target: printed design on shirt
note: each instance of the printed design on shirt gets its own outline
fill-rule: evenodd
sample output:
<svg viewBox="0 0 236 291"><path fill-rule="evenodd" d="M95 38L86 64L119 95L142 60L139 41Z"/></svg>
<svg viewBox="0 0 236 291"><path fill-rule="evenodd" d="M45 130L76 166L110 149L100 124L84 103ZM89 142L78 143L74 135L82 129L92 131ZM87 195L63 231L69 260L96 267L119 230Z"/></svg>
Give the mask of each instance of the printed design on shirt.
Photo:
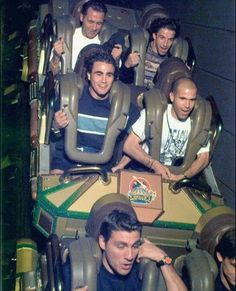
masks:
<svg viewBox="0 0 236 291"><path fill-rule="evenodd" d="M160 162L166 165L171 165L173 160L177 157L183 157L185 153L186 145L188 138L188 130L184 130L170 129L164 148L163 152L160 155Z"/></svg>
<svg viewBox="0 0 236 291"><path fill-rule="evenodd" d="M148 180L142 177L140 177L132 176L132 178L129 184L128 198L129 198L131 202L136 204L143 205L149 204L156 198L157 194L156 192L151 189L151 186Z"/></svg>

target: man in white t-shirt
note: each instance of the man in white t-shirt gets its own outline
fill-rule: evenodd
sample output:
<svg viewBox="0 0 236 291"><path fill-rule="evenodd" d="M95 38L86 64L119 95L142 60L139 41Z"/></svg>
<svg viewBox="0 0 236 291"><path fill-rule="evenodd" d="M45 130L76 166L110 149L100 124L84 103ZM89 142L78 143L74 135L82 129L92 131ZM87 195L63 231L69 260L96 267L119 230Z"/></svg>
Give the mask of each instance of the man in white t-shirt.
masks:
<svg viewBox="0 0 236 291"><path fill-rule="evenodd" d="M74 69L77 59L78 55L83 48L88 45L93 44L100 44L99 34L101 30L104 23L107 10L106 6L100 1L90 0L83 5L80 16L80 20L82 24L81 27L75 29L73 36L72 47L72 68ZM64 39L60 38L54 43L54 47L53 54L50 64L50 68L54 75L59 72L59 65L61 56L64 51ZM120 45L117 49L117 45L112 54L115 59L116 55L121 56L122 49Z"/></svg>
<svg viewBox="0 0 236 291"><path fill-rule="evenodd" d="M172 91L170 93L170 98L171 104L169 104L163 116L163 125L161 142L160 161L154 160L149 154L149 150L147 144L142 142L146 140L145 131L145 124L146 114L145 109L142 111L140 117L132 127L132 131L129 135L124 145L123 149L126 154L143 165L151 169L156 173L162 175L163 178L170 180L177 181L185 177L193 177L205 168L209 161L209 144L198 151L196 159L188 169L184 173L176 175L171 172L167 165L172 165L177 158L180 159L184 157L191 127L191 123L190 114L195 106L197 95L197 87L193 80L186 78L181 78L174 83ZM113 168L113 171L123 168L131 160L126 156L124 156L119 164Z"/></svg>

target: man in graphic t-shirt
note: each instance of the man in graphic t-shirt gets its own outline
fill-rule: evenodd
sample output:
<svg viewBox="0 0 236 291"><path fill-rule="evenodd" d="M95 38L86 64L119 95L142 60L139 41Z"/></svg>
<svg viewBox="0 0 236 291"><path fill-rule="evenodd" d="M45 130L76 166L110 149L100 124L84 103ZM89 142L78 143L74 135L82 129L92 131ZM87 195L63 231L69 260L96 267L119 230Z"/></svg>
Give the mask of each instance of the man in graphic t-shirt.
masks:
<svg viewBox="0 0 236 291"><path fill-rule="evenodd" d="M186 177L193 177L205 168L209 161L209 144L205 147L201 147L197 154L196 158L189 168L183 173L174 175L166 165L177 165L176 162L184 157L191 127L191 122L190 115L195 105L197 97L197 87L193 80L188 78L179 78L173 85L172 92L170 92L170 98L171 104L169 104L163 116L163 124L161 142L160 161L155 160L148 154L149 152L148 145L144 142L146 138L145 133L146 114L145 109L142 110L139 118L132 127L132 131L126 140L123 150L129 156L124 156L119 164L113 168L113 172L123 168L130 160L132 158L152 170L156 173L162 175L163 178L170 180L177 181Z"/></svg>

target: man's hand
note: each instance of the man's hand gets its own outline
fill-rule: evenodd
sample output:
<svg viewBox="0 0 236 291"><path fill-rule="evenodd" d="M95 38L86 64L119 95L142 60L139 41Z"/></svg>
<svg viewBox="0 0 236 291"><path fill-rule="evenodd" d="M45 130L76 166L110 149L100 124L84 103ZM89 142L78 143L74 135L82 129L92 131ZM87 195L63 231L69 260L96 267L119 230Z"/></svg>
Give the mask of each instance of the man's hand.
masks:
<svg viewBox="0 0 236 291"><path fill-rule="evenodd" d="M173 174L171 174L171 178L170 176L169 180L176 182L186 177L182 174L177 175Z"/></svg>
<svg viewBox="0 0 236 291"><path fill-rule="evenodd" d="M126 61L125 60L125 64L124 64L126 68L129 68L134 67L139 63L140 59L140 54L137 52L132 52L134 53L130 53Z"/></svg>
<svg viewBox="0 0 236 291"><path fill-rule="evenodd" d="M65 112L62 110L58 111L57 111L54 116L54 126L57 128L64 128L68 125L69 121L67 116Z"/></svg>
<svg viewBox="0 0 236 291"><path fill-rule="evenodd" d="M56 55L59 57L64 53L64 40L65 39L61 38L59 39L54 43L53 47Z"/></svg>
<svg viewBox="0 0 236 291"><path fill-rule="evenodd" d="M151 242L149 240L145 239L144 240L144 241L141 246L140 246L138 255L137 260L139 262L141 258L147 258L156 261L156 262L162 260L165 255L166 257L166 253L161 249Z"/></svg>
<svg viewBox="0 0 236 291"><path fill-rule="evenodd" d="M160 163L159 161L155 160L152 165L152 168L156 174L158 174L162 176L162 178L167 180L171 179L172 174L171 173L168 167Z"/></svg>
<svg viewBox="0 0 236 291"><path fill-rule="evenodd" d="M119 44L115 44L112 50L111 54L115 61L118 62L120 59L122 52L122 46Z"/></svg>

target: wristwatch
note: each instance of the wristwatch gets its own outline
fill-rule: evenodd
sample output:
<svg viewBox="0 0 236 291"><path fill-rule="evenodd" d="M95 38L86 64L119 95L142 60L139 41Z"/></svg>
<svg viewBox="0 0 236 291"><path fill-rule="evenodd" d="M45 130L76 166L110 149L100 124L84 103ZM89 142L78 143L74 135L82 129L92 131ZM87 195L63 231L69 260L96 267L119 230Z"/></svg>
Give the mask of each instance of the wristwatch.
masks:
<svg viewBox="0 0 236 291"><path fill-rule="evenodd" d="M161 260L156 262L157 267L160 267L166 265L171 265L172 261L172 258L168 257L170 256L165 255Z"/></svg>

